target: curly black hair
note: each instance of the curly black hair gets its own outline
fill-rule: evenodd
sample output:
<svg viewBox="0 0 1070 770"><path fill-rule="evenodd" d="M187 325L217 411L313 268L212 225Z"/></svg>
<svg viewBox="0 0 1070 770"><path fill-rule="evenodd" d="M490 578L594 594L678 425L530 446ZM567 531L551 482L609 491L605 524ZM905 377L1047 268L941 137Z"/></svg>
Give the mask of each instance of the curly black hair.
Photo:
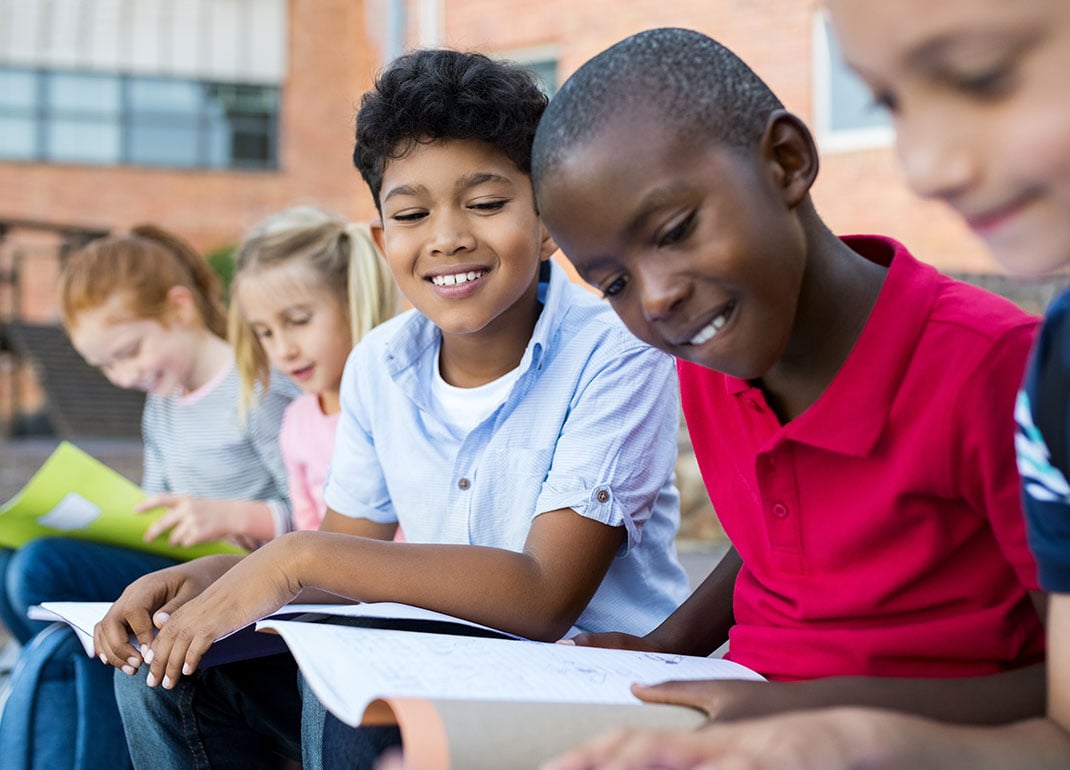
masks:
<svg viewBox="0 0 1070 770"><path fill-rule="evenodd" d="M372 90L364 94L356 119L356 141L353 156L354 164L371 190L376 206L381 212L380 195L385 165L388 160L405 157L418 144L444 139L472 139L484 141L502 151L524 174L530 174L532 144L538 123L548 101L532 73L516 64L495 60L481 54L444 49L425 49L396 58L378 77Z"/></svg>

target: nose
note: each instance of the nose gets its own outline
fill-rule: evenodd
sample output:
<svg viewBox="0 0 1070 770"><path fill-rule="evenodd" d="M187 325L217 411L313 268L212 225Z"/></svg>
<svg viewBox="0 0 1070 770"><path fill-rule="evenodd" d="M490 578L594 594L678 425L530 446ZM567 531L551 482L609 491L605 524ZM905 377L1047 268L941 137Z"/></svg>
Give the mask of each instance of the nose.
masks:
<svg viewBox="0 0 1070 770"><path fill-rule="evenodd" d="M689 284L684 278L672 275L663 275L658 271L647 270L640 275L640 293L643 315L648 322L662 321L672 316L686 299L690 291Z"/></svg>
<svg viewBox="0 0 1070 770"><path fill-rule="evenodd" d="M299 351L299 346L293 334L288 331L281 331L276 333L272 336L269 356L276 358L277 360L284 361L296 357Z"/></svg>
<svg viewBox="0 0 1070 770"><path fill-rule="evenodd" d="M475 240L465 217L461 214L450 211L442 211L436 213L432 220L432 233L428 244L432 255L441 256L447 256L472 250L475 244Z"/></svg>
<svg viewBox="0 0 1070 770"><path fill-rule="evenodd" d="M128 363L121 363L110 366L104 370L104 374L110 382L118 387L125 389L129 389L138 385L140 378L140 371L134 366Z"/></svg>
<svg viewBox="0 0 1070 770"><path fill-rule="evenodd" d="M958 122L945 110L914 109L912 116L903 115L896 120L897 150L908 183L918 195L952 201L974 182L977 171L975 147L976 137L970 130L958 131Z"/></svg>

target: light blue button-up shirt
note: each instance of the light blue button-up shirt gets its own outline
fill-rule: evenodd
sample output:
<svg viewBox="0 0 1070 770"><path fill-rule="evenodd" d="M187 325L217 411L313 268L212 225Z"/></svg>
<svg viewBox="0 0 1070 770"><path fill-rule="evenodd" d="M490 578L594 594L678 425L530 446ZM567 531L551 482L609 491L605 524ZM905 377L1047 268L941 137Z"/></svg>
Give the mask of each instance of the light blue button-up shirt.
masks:
<svg viewBox="0 0 1070 770"><path fill-rule="evenodd" d="M331 509L348 516L400 524L408 541L482 545L521 551L535 515L564 508L611 526L624 526L628 539L575 628L581 631L618 630L642 635L656 627L688 594L687 578L677 559L674 542L679 523L679 497L672 482L680 413L673 359L634 338L607 305L569 281L561 268L551 262L550 281L539 286L544 306L520 364L520 376L503 403L459 442L435 410L431 392L441 331L424 316L412 310L372 330L349 356L341 386L342 411L325 498Z"/></svg>

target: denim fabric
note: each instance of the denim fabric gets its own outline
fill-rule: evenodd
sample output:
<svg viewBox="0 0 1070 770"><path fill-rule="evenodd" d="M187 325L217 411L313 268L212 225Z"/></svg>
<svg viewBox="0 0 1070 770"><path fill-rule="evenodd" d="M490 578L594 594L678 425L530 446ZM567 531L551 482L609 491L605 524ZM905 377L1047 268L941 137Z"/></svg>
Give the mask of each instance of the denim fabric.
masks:
<svg viewBox="0 0 1070 770"><path fill-rule="evenodd" d="M16 552L12 549L0 548L0 604L0 620L10 633L21 645L25 646L34 634L44 628L48 624L28 620L23 612L16 610L8 588L14 582L7 577L10 563Z"/></svg>
<svg viewBox="0 0 1070 770"><path fill-rule="evenodd" d="M322 748L322 770L374 770L376 760L386 749L402 746L400 730L395 726L351 727L328 713L323 727Z"/></svg>
<svg viewBox="0 0 1070 770"><path fill-rule="evenodd" d="M114 688L135 769L140 770L243 770L250 768L285 767L288 761L300 759L301 700L297 683L297 667L291 656L284 654L208 668L180 679L174 689L150 688L144 683L149 666L142 666L140 672L132 677L116 670Z"/></svg>
<svg viewBox="0 0 1070 770"><path fill-rule="evenodd" d="M117 770L131 767L126 744L111 687L112 669L84 653L81 643L67 624L55 623L36 634L23 651L14 672L0 723L0 765L7 770L94 770L98 768Z"/></svg>
<svg viewBox="0 0 1070 770"><path fill-rule="evenodd" d="M15 551L4 553L6 595L0 603L4 620L24 646L11 681L10 703L33 704L26 714L28 725L19 741L6 729L3 749L6 754L15 740L21 750L28 749L27 767L72 766L66 763L56 764L48 758L73 746L90 746L91 754L71 750L76 758L74 768L118 767L122 764L110 761L100 764L94 757L118 757L125 761L126 747L110 685L111 669L87 657L72 631L64 627L56 631L71 641L59 649L36 643L35 633L48 624L25 620L27 607L46 601L96 601L116 598L129 583L147 572L175 564L171 559L116 547L64 538L41 538ZM34 735L45 731L51 736L49 740L34 740ZM87 742L81 740L87 730L93 730L93 741ZM40 676L19 675L23 671L42 671Z"/></svg>
<svg viewBox="0 0 1070 770"><path fill-rule="evenodd" d="M34 540L9 555L6 561L5 587L7 607L3 610L25 619L28 607L46 601L110 601L117 598L130 582L147 573L176 564L172 559L129 549L67 538L52 537ZM24 628L38 630L46 624L24 621ZM24 643L29 640L19 638Z"/></svg>

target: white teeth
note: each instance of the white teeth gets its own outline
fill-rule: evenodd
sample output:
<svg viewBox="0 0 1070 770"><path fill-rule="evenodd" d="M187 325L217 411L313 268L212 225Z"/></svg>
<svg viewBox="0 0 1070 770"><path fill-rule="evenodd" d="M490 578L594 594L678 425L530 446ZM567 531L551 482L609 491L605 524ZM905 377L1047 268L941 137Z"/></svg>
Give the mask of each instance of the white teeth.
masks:
<svg viewBox="0 0 1070 770"><path fill-rule="evenodd" d="M724 327L727 322L727 313L723 313L712 320L711 323L702 329L690 340L688 344L693 345L700 345L711 339Z"/></svg>
<svg viewBox="0 0 1070 770"><path fill-rule="evenodd" d="M483 275L485 271L468 271L470 272L435 276L431 279L433 284L437 286L449 286L460 285L475 280Z"/></svg>

